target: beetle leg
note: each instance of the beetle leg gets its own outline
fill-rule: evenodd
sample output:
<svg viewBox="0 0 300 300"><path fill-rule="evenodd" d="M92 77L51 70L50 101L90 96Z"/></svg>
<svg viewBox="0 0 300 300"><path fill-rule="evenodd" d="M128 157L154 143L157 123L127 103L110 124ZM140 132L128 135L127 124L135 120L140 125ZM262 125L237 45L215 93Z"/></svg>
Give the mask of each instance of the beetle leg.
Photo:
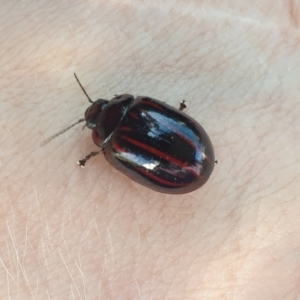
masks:
<svg viewBox="0 0 300 300"><path fill-rule="evenodd" d="M85 165L88 160L93 157L103 153L103 150L100 151L92 152L83 159L78 161L77 163L80 167L84 168Z"/></svg>
<svg viewBox="0 0 300 300"><path fill-rule="evenodd" d="M183 111L186 107L187 107L185 103L187 102L184 100L182 100L182 102L180 104L179 110Z"/></svg>

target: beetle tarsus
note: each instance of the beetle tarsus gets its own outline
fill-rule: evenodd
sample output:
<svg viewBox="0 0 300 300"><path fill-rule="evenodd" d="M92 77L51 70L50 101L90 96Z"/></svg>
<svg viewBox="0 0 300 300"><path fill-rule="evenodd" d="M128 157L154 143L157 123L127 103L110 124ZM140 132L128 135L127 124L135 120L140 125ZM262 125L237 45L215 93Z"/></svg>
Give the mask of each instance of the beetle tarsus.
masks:
<svg viewBox="0 0 300 300"><path fill-rule="evenodd" d="M93 157L103 153L102 149L101 151L92 152L89 154L83 159L78 161L77 163L80 167L84 168L85 165L88 160Z"/></svg>
<svg viewBox="0 0 300 300"><path fill-rule="evenodd" d="M183 111L186 107L187 107L185 103L187 102L184 100L182 100L182 102L180 104L179 110Z"/></svg>

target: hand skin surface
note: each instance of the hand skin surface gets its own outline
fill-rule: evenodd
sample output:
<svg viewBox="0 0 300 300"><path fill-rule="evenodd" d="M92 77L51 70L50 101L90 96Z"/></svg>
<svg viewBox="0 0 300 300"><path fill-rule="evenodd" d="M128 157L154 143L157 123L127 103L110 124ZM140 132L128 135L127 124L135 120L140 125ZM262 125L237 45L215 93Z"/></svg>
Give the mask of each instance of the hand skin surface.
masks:
<svg viewBox="0 0 300 300"><path fill-rule="evenodd" d="M300 69L299 2L282 0L236 1L84 1L1 1L0 96L1 129L0 248L0 299L74 299L153 300L228 299L300 299L300 230L299 214L300 128L299 87ZM183 196L160 194L136 184L118 172L101 155L89 161L85 169L79 169L75 162L90 152L99 150L91 141L91 132L79 125L41 148L41 141L81 118L89 104L74 78L73 71L77 74L92 99L111 99L114 94L128 93L154 97L177 107L183 98L187 100L186 112L199 121L211 138L219 162L208 182L199 190Z"/></svg>

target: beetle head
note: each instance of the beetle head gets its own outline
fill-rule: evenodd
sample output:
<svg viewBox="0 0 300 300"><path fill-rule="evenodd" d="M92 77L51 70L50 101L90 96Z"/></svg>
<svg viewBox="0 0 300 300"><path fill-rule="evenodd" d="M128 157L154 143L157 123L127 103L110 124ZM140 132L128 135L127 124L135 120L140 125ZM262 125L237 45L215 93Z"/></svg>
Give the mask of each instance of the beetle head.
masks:
<svg viewBox="0 0 300 300"><path fill-rule="evenodd" d="M85 113L86 126L90 129L94 129L96 127L97 123L97 121L103 110L109 101L107 100L102 99L98 99L91 105L88 107Z"/></svg>

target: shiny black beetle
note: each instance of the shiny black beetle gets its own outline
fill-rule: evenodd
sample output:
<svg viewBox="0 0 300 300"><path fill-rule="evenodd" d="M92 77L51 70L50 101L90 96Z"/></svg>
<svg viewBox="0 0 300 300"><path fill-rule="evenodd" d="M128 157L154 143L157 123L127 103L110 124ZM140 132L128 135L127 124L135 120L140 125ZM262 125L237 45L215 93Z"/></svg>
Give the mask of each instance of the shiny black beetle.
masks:
<svg viewBox="0 0 300 300"><path fill-rule="evenodd" d="M185 107L184 101L181 104L180 109L176 109L162 102L152 98L143 96L134 97L128 94L116 95L111 101L99 99L93 102L88 95L75 74L74 74L77 81L92 105L86 110L85 117L49 139L45 143L77 124L85 121L88 128L92 130L92 136L94 143L102 149L96 152L92 152L77 163L83 167L88 159L99 154L103 153L107 161L122 173L130 178L146 187L162 193L175 194L181 194L191 192L202 186L208 179L213 170L215 162L213 146L206 132L193 118L182 112Z"/></svg>

